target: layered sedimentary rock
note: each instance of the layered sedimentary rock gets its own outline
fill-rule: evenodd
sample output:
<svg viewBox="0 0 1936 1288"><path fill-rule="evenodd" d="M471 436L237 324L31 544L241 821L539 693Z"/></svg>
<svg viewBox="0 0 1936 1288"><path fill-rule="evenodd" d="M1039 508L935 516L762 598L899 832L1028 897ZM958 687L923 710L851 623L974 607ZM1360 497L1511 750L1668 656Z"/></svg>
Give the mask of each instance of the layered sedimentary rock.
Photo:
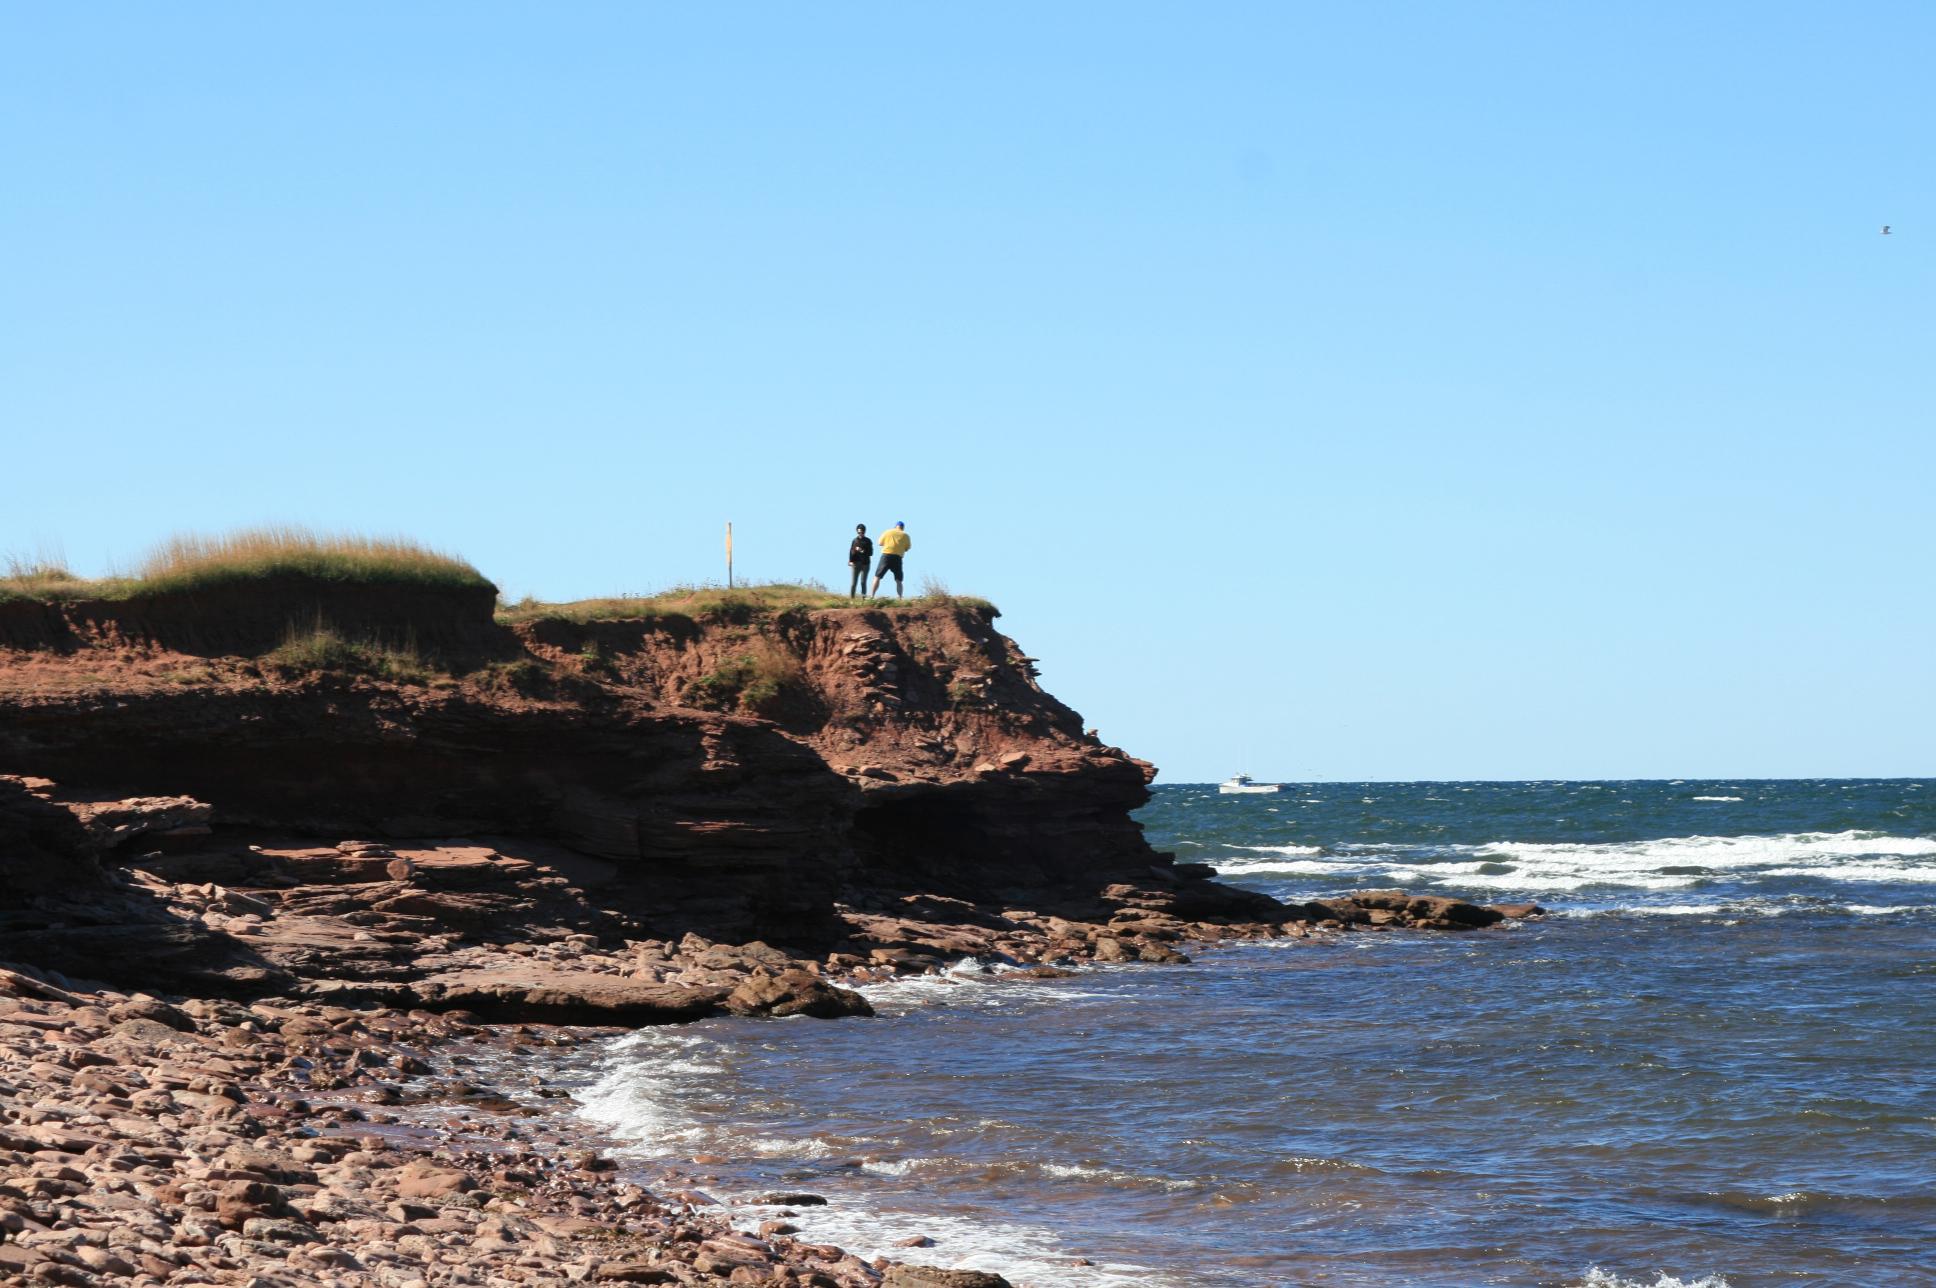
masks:
<svg viewBox="0 0 1936 1288"><path fill-rule="evenodd" d="M961 955L1175 961L1180 942L1233 923L1249 933L1303 933L1303 927L1475 926L1499 914L1405 900L1297 909L1211 881L1211 871L1152 851L1130 813L1146 800L1151 766L1103 743L1036 682L1034 666L981 605L946 601L917 607L768 611L727 603L703 618L645 611L631 620L494 622L475 596L430 601L348 604L329 586L316 598L253 599L222 625L223 604L36 607L52 625L0 652L0 775L0 857L10 877L0 899L1 959L239 998L303 990L339 1001L423 1005L495 1016L641 1023L732 1010L836 1015L860 1009L790 970L922 969ZM446 645L407 673L347 656L321 666L252 653L276 622L345 613L366 627L415 630ZM585 953L624 944L663 945L661 956L588 968ZM714 944L778 946L721 962Z"/></svg>
<svg viewBox="0 0 1936 1288"><path fill-rule="evenodd" d="M43 783L38 797L17 783L6 798L10 864L65 847L91 879L96 854L155 877L209 875L233 888L316 886L287 909L512 938L533 923L598 934L686 934L824 948L848 932L838 912L928 893L977 903L1087 901L1124 880L1176 892L1209 887L1148 848L1129 812L1144 801L1151 768L1084 732L1078 715L1040 689L1031 663L979 605L761 613L728 606L706 618L642 613L636 620L495 622L476 595L357 601L330 585L307 597L282 585L160 603L9 606L0 658L0 771ZM69 890L34 913L13 909L15 939L70 965L92 951L112 959L104 919L179 965L190 938L168 919L132 916L144 899L124 885L113 896ZM484 874L495 891L418 889L425 882L345 882L303 852L365 837L447 852L478 836L485 852L510 856ZM292 623L311 620L442 642L420 673L401 679L351 665L301 669L260 655ZM292 963L244 943L197 959L260 956L263 987L280 982ZM534 879L518 847L548 847ZM1215 892L1207 902L1256 908L1256 898ZM431 865L433 887L463 865Z"/></svg>

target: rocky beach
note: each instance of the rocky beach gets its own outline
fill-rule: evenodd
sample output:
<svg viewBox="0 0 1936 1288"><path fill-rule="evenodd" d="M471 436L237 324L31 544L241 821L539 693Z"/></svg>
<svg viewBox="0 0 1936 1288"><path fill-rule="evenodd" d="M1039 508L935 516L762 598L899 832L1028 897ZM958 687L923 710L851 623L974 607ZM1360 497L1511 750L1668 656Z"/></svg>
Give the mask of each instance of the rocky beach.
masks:
<svg viewBox="0 0 1936 1288"><path fill-rule="evenodd" d="M859 1258L792 1238L783 1207L819 1196L771 1194L753 1234L697 1178L648 1190L622 1177L564 1089L478 1052L548 1051L619 1030L727 1015L853 1020L872 1014L857 986L962 962L1051 979L1093 963L1181 964L1206 944L1407 929L1470 931L1539 910L1377 890L1294 904L1216 883L1211 870L1151 849L1132 818L1154 769L1102 741L1037 684L1033 664L976 600L829 608L741 595L496 612L490 587L350 586L288 574L176 594L0 600L0 1229L0 1277L51 1283L411 1284L553 1282L996 1285L1000 1276ZM292 623L326 622L336 649L291 648ZM379 641L409 639L409 666Z"/></svg>

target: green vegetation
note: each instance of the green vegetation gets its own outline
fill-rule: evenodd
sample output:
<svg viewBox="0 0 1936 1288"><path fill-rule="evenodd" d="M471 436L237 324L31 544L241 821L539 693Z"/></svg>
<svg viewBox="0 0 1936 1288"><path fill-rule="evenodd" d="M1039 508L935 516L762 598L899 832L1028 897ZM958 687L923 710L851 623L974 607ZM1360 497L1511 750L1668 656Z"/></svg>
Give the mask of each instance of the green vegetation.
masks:
<svg viewBox="0 0 1936 1288"><path fill-rule="evenodd" d="M801 681L802 672L799 660L769 643L750 652L727 659L714 671L688 683L680 698L686 705L708 710L726 711L736 709L758 715L771 715L783 696Z"/></svg>
<svg viewBox="0 0 1936 1288"><path fill-rule="evenodd" d="M468 563L405 539L319 534L295 526L253 528L218 537L176 536L158 546L132 575L83 580L50 563L12 561L0 582L0 598L67 599L123 599L294 575L341 583L382 583L437 587L490 588L490 582Z"/></svg>
<svg viewBox="0 0 1936 1288"><path fill-rule="evenodd" d="M565 603L546 603L528 599L499 608L498 621L506 625L543 620L555 620L582 624L596 621L678 619L740 624L789 612L858 607L889 611L911 608L963 607L994 611L994 605L985 599L953 595L937 582L929 580L924 595L917 599L861 598L853 600L815 583L781 583L733 588L680 586L648 596L591 599Z"/></svg>
<svg viewBox="0 0 1936 1288"><path fill-rule="evenodd" d="M360 674L404 684L425 684L430 680L432 669L414 648L386 646L378 643L347 640L329 628L319 626L303 634L292 632L286 642L260 659L259 666L287 677L319 673Z"/></svg>
<svg viewBox="0 0 1936 1288"><path fill-rule="evenodd" d="M472 678L480 682L486 688L528 697L537 697L554 688L558 678L547 664L534 658L527 657L513 660L492 662L472 673Z"/></svg>

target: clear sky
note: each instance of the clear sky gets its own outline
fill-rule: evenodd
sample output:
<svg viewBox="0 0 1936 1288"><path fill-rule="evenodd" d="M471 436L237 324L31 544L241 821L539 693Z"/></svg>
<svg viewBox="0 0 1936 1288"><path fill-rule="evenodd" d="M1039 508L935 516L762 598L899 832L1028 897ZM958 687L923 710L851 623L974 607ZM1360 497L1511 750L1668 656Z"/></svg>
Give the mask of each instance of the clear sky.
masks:
<svg viewBox="0 0 1936 1288"><path fill-rule="evenodd" d="M909 574L995 599L1052 690L1170 779L1868 775L1936 773L1932 485L1936 9L1926 4L1109 4L8 4L0 17L0 552L57 551L84 574L131 562L163 534L271 521L412 535L470 558L513 597L576 598L720 577L722 524L735 522L743 574L837 581L853 523L910 525Z"/></svg>

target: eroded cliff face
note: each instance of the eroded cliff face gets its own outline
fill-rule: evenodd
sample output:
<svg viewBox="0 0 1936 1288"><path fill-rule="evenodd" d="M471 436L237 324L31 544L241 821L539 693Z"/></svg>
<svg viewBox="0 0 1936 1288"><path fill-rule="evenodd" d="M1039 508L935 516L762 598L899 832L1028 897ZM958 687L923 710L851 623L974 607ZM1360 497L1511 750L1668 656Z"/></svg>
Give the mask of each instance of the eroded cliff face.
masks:
<svg viewBox="0 0 1936 1288"><path fill-rule="evenodd" d="M1192 884L1145 844L1129 812L1145 800L1150 767L1084 733L1079 716L1038 686L1031 660L995 628L991 609L966 604L681 616L496 626L476 603L449 604L447 620L424 620L422 605L363 604L357 621L445 641L444 667L407 683L335 670L291 675L256 657L277 622L301 619L306 602L251 602L239 626L196 624L223 607L204 601L113 613L111 606L35 607L34 628L0 653L0 772L51 778L67 793L101 797L186 796L213 806L212 845L242 833L399 838L498 836L550 843L613 864L624 913L659 930L808 944L829 934L837 904L885 904L914 891L981 901L1087 899L1121 881Z"/></svg>
<svg viewBox="0 0 1936 1288"><path fill-rule="evenodd" d="M716 623L700 631L648 622L542 623L523 632L532 651L561 665L587 657L663 705L718 698L717 677L754 673L734 700L770 718L776 733L807 748L855 793L844 838L864 883L888 889L899 883L971 897L1099 887L1168 863L1145 844L1129 812L1145 802L1153 767L1086 733L1079 715L1039 687L1033 661L995 628L993 612L976 606L942 605L923 609L850 609L782 614L763 622ZM772 695L750 692L764 678L778 680Z"/></svg>

